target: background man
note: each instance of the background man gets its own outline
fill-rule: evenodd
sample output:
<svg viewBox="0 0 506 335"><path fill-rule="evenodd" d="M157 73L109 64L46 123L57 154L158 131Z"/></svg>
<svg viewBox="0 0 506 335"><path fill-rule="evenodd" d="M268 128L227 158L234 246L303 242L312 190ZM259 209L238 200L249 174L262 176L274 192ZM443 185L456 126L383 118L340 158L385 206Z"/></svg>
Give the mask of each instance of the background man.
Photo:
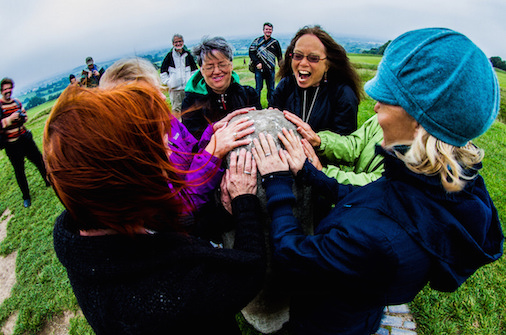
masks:
<svg viewBox="0 0 506 335"><path fill-rule="evenodd" d="M187 82L190 78L197 70L197 66L193 57L189 50L184 45L183 37L179 34L175 34L172 39L173 47L166 56L161 67L161 82L169 88L169 96L174 116L181 120L181 107L185 94L184 90Z"/></svg>
<svg viewBox="0 0 506 335"><path fill-rule="evenodd" d="M95 65L92 57L88 57L87 56L86 61L87 68L85 68L82 72L82 74L81 85L87 87L97 87L99 84L100 79L102 75L105 71L103 68L97 69L99 68Z"/></svg>
<svg viewBox="0 0 506 335"><path fill-rule="evenodd" d="M282 59L282 51L279 42L275 39L271 37L273 29L273 24L266 22L263 26L263 31L264 35L257 38L253 41L249 49L249 56L255 65L256 67L255 73L256 91L259 97L263 87L263 81L265 80L267 88L267 99L270 104L271 100L271 97L274 90L276 57L278 60L278 65Z"/></svg>
<svg viewBox="0 0 506 335"><path fill-rule="evenodd" d="M27 120L26 113L19 100L12 98L12 92L14 85L13 79L4 78L0 83L2 97L0 100L1 121L0 122L0 131L7 134L7 142L5 147L6 153L14 169L17 182L22 192L24 208L31 206L31 199L27 180L24 169L25 165L24 160L26 156L37 168L48 186L49 184L46 178L47 173L44 165L42 156L34 141L31 132L23 125Z"/></svg>

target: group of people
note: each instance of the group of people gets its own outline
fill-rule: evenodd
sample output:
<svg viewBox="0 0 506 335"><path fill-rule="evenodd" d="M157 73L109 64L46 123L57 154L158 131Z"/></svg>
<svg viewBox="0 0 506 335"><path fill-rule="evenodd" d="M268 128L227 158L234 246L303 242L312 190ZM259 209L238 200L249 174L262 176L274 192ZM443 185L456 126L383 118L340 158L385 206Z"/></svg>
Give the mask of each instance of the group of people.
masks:
<svg viewBox="0 0 506 335"><path fill-rule="evenodd" d="M470 141L489 129L499 110L499 84L486 55L464 35L445 28L427 28L408 32L391 41L374 78L365 84L365 92L376 101L374 116L357 129L358 104L363 96L363 87L343 48L319 26L302 28L293 38L280 65L278 86L268 94L269 105L282 111L296 126L302 140L289 130L276 135L284 145L279 151L270 133L254 139L252 152L231 150L249 143L254 123L247 118L248 110L261 108L258 90L240 84L239 77L233 70L231 46L221 37L205 38L193 50L196 62L178 34L173 37L174 46L163 62L160 76L150 62L140 59L119 60L103 73L98 88L68 87L59 98L47 120L43 141L48 180L66 208L54 225L54 244L57 256L66 269L72 288L87 320L97 334L221 333L241 334L234 316L258 294L266 274L266 250L257 187L265 187L273 255L278 270L286 276L286 290L291 297L288 330L294 334L372 334L378 329L384 306L409 302L428 283L437 290L454 291L480 267L502 256L503 234L496 209L479 174L484 153ZM293 213L297 204L291 188L294 182L308 184L328 204L310 236L304 233ZM266 23L263 36L252 43L256 83L266 80L269 90L274 59L280 60L275 43L269 43L272 25ZM232 249L221 248L214 237L235 228L235 241ZM170 87L172 106L181 101L181 115L171 113L161 87ZM14 129L19 126L19 116L2 120L2 129ZM221 209L211 211L203 205L216 200ZM343 163L352 167L344 172L340 167ZM229 165L222 162L228 153Z"/></svg>

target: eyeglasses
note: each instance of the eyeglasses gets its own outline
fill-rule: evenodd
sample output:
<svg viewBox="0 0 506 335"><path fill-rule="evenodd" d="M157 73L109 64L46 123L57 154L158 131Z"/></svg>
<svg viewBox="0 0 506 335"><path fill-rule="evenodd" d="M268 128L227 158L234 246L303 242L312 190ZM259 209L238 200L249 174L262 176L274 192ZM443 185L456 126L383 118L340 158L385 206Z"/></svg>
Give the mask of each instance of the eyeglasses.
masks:
<svg viewBox="0 0 506 335"><path fill-rule="evenodd" d="M215 67L217 66L219 70L224 71L228 69L231 64L230 62L221 62L217 64L203 66L202 68L204 71L209 73L214 71Z"/></svg>
<svg viewBox="0 0 506 335"><path fill-rule="evenodd" d="M308 61L312 63L317 63L321 60L325 60L327 58L320 58L320 56L312 54L306 56L300 53L292 53L289 55L293 60L297 61L301 61L305 58L307 58Z"/></svg>

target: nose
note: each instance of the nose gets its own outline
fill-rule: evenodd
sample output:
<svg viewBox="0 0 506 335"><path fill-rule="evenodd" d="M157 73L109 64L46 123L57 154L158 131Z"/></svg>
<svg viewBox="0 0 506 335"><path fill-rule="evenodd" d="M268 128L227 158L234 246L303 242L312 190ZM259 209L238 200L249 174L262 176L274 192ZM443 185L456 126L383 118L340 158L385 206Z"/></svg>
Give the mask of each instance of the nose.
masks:
<svg viewBox="0 0 506 335"><path fill-rule="evenodd" d="M376 112L377 114L380 107L380 103L378 102L377 101L374 107L375 114Z"/></svg>

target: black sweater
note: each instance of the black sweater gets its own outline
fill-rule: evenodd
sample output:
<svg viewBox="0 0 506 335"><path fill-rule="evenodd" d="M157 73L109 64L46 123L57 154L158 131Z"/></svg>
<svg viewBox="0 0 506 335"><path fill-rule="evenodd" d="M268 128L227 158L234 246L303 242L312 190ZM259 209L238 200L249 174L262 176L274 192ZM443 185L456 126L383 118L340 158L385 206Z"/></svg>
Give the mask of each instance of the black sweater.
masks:
<svg viewBox="0 0 506 335"><path fill-rule="evenodd" d="M219 332L226 334L240 333L234 317L261 289L265 272L265 245L259 218L260 211L258 199L250 194L235 198L232 203L236 225L235 249L216 249L207 241L194 236L177 233L159 233L151 235L137 235L133 237L122 235L110 235L85 238L71 228L76 225L65 210L57 220L54 230L54 247L59 260L66 268L73 290L87 320L97 334L201 334Z"/></svg>

